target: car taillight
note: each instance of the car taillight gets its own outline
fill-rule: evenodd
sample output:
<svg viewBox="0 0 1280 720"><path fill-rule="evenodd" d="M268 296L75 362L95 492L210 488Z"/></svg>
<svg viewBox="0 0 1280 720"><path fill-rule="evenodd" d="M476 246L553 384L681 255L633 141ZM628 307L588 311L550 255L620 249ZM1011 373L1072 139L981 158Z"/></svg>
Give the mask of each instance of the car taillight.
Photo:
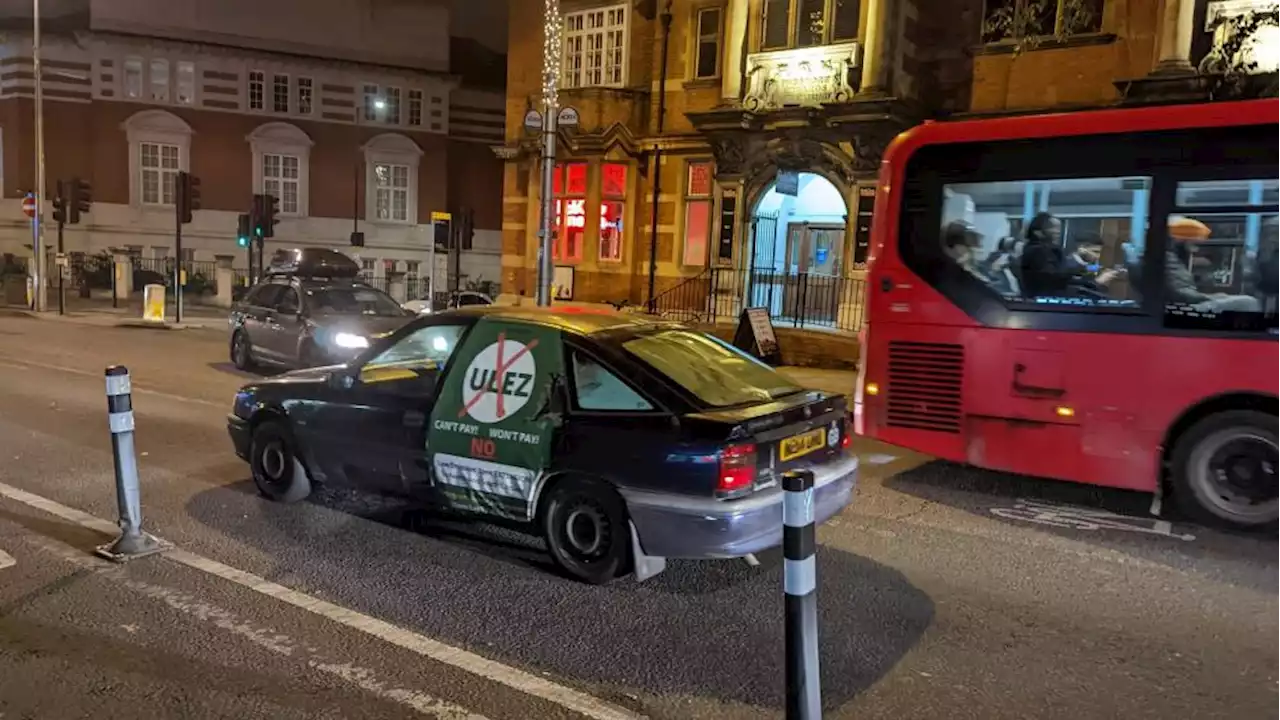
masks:
<svg viewBox="0 0 1280 720"><path fill-rule="evenodd" d="M717 491L722 493L727 492L736 492L752 487L756 478L756 471L757 456L755 444L737 444L727 446L721 451Z"/></svg>
<svg viewBox="0 0 1280 720"><path fill-rule="evenodd" d="M843 427L843 433L840 444L842 449L846 449L851 446L853 430L853 425L851 416L847 413L844 418Z"/></svg>

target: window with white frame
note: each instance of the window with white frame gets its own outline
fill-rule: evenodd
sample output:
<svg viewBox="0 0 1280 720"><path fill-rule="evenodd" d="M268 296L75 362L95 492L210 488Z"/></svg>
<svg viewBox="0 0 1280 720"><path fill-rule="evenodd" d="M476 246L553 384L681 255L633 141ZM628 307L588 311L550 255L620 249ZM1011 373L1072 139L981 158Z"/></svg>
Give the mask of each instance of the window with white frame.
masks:
<svg viewBox="0 0 1280 720"><path fill-rule="evenodd" d="M565 14L563 20L564 43L561 78L561 87L568 88L601 86L616 87L624 85L627 56L627 4L596 8Z"/></svg>
<svg viewBox="0 0 1280 720"><path fill-rule="evenodd" d="M176 176L180 169L180 149L177 145L149 142L141 142L139 146L140 192L141 203L145 205L172 205L174 200Z"/></svg>
<svg viewBox="0 0 1280 720"><path fill-rule="evenodd" d="M363 119L368 122L376 121L379 117L379 107L382 102L378 86L373 84L367 84L363 86Z"/></svg>
<svg viewBox="0 0 1280 720"><path fill-rule="evenodd" d="M273 121L259 126L248 137L252 152L254 173L253 180L254 192L269 194L277 198L281 215L304 217L309 213L309 159L313 141L301 128L287 122Z"/></svg>
<svg viewBox="0 0 1280 720"><path fill-rule="evenodd" d="M150 63L150 95L152 100L160 102L168 102L170 81L169 74L169 62L165 59L152 59Z"/></svg>
<svg viewBox="0 0 1280 720"><path fill-rule="evenodd" d="M176 74L176 99L179 104L190 105L194 103L195 99L196 85L194 63L183 61L177 63Z"/></svg>
<svg viewBox="0 0 1280 720"><path fill-rule="evenodd" d="M412 89L408 91L408 124L411 126L422 126L423 99L423 94L421 90L414 90Z"/></svg>
<svg viewBox="0 0 1280 720"><path fill-rule="evenodd" d="M314 91L312 79L307 77L299 77L297 80L297 96L296 109L299 115L310 115L313 111L313 103Z"/></svg>
<svg viewBox="0 0 1280 720"><path fill-rule="evenodd" d="M361 258L360 262L361 268L360 273L361 279L368 281L373 279L376 274L376 260L372 258Z"/></svg>
<svg viewBox="0 0 1280 720"><path fill-rule="evenodd" d="M265 107L265 74L261 71L251 71L248 76L248 94L249 108L252 110L263 110Z"/></svg>
<svg viewBox="0 0 1280 720"><path fill-rule="evenodd" d="M123 85L123 93L126 98L137 99L141 97L143 85L143 61L139 58L127 58L124 62Z"/></svg>
<svg viewBox="0 0 1280 720"><path fill-rule="evenodd" d="M263 153L262 158L262 192L275 196L279 201L279 210L282 214L299 215L300 181L301 160L298 156L269 153Z"/></svg>
<svg viewBox="0 0 1280 720"><path fill-rule="evenodd" d="M284 74L277 74L273 76L273 111L279 113L289 113L289 99L290 91L289 76Z"/></svg>
<svg viewBox="0 0 1280 720"><path fill-rule="evenodd" d="M375 203L375 219L397 222L408 222L409 180L410 167L406 165L383 163L376 163L373 167Z"/></svg>
<svg viewBox="0 0 1280 720"><path fill-rule="evenodd" d="M401 89L397 87L387 87L385 93L385 109L384 120L389 123L396 125L400 124L401 110Z"/></svg>

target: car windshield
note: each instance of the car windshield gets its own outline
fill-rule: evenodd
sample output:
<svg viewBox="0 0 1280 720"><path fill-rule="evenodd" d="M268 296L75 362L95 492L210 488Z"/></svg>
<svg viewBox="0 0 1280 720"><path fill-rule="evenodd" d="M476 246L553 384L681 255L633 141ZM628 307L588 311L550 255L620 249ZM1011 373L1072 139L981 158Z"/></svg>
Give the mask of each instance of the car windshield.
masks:
<svg viewBox="0 0 1280 720"><path fill-rule="evenodd" d="M307 290L308 304L313 313L321 315L369 315L391 317L404 315L405 311L389 296L378 290L366 287L326 287Z"/></svg>
<svg viewBox="0 0 1280 720"><path fill-rule="evenodd" d="M731 346L707 334L688 330L668 330L640 336L621 343L625 350L661 372L709 406L722 407L766 401L804 390L772 368Z"/></svg>

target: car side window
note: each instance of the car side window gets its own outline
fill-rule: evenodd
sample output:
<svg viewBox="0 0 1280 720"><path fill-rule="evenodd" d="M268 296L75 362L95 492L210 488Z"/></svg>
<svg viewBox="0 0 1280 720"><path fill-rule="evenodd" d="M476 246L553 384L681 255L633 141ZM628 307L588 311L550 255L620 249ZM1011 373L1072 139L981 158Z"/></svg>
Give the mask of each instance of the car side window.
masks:
<svg viewBox="0 0 1280 720"><path fill-rule="evenodd" d="M266 284L260 286L250 293L249 297L245 300L247 305L254 307L274 308L280 296L283 286L276 284Z"/></svg>
<svg viewBox="0 0 1280 720"><path fill-rule="evenodd" d="M619 411L626 412L649 411L654 409L653 405L632 389L612 372L596 361L582 353L576 351L572 352L572 365L576 406L582 410L595 411Z"/></svg>
<svg viewBox="0 0 1280 720"><path fill-rule="evenodd" d="M460 340L466 329L466 325L432 325L412 331L381 352L366 364L371 365L380 365L422 362L431 362L442 370L457 349Z"/></svg>
<svg viewBox="0 0 1280 720"><path fill-rule="evenodd" d="M297 291L291 287L285 287L280 295L275 307L278 312L282 314L296 314L299 310L299 297Z"/></svg>

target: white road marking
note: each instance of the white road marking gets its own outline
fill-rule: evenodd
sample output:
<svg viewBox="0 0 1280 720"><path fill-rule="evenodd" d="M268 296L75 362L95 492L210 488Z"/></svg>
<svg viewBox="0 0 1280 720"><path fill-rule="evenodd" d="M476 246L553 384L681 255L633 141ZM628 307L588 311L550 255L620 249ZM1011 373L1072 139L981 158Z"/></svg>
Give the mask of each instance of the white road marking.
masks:
<svg viewBox="0 0 1280 720"><path fill-rule="evenodd" d="M1017 500L1013 507L998 507L989 509L990 513L1002 518L1066 529L1086 531L1113 530L1160 536L1185 541L1195 541L1195 535L1173 533L1172 524L1166 521L1120 515L1103 510L1030 500Z"/></svg>
<svg viewBox="0 0 1280 720"><path fill-rule="evenodd" d="M11 567L16 565L16 559L3 551L0 551L0 569Z"/></svg>
<svg viewBox="0 0 1280 720"><path fill-rule="evenodd" d="M868 454L870 455L860 456L861 461L869 465L875 466L888 464L898 459L898 457L894 455L884 454Z"/></svg>
<svg viewBox="0 0 1280 720"><path fill-rule="evenodd" d="M184 550L174 548L160 557L224 579L385 641L396 646L555 704L595 720L642 720L644 716L573 689L377 619L271 582L261 577ZM117 525L79 510L0 482L0 495L87 528L111 535L118 533Z"/></svg>
<svg viewBox="0 0 1280 720"><path fill-rule="evenodd" d="M462 707L417 691L389 685L378 678L373 670L347 663L335 663L324 657L301 646L291 638L268 628L261 628L225 609L203 602L188 594L166 587L130 580L123 584L147 596L159 600L175 610L211 623L219 628L240 636L270 651L281 655L303 658L309 667L338 677L373 695L407 706L422 714L446 720L487 720L484 716L473 713Z"/></svg>
<svg viewBox="0 0 1280 720"><path fill-rule="evenodd" d="M49 370L91 378L102 382L104 376L102 372L92 372L81 369L36 362L0 355L0 364L23 369ZM133 394L141 394L154 396L176 401L204 405L225 410L229 409L229 403L220 403L207 400L149 389L134 382L131 390Z"/></svg>

